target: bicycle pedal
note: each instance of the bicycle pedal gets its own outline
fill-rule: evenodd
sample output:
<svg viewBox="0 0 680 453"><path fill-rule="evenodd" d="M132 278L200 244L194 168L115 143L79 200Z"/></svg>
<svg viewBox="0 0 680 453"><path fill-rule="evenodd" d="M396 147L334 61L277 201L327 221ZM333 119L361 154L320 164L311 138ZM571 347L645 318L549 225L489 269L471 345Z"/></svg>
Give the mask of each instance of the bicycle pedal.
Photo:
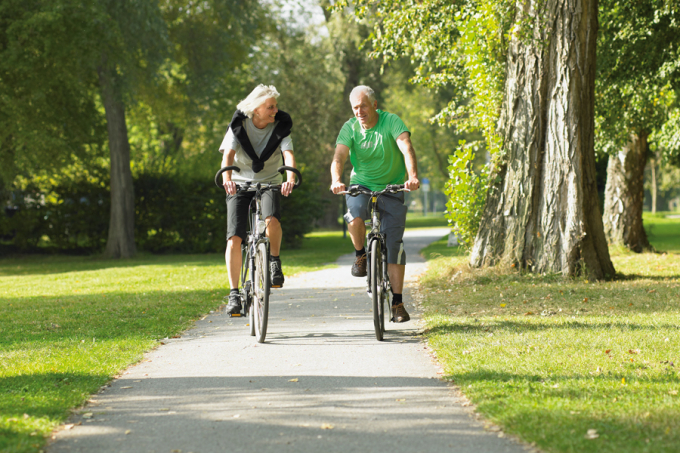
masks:
<svg viewBox="0 0 680 453"><path fill-rule="evenodd" d="M240 313L232 313L234 314L229 314L230 317L240 317L244 316Z"/></svg>
<svg viewBox="0 0 680 453"><path fill-rule="evenodd" d="M282 285L271 285L271 288L281 288L284 286Z"/></svg>

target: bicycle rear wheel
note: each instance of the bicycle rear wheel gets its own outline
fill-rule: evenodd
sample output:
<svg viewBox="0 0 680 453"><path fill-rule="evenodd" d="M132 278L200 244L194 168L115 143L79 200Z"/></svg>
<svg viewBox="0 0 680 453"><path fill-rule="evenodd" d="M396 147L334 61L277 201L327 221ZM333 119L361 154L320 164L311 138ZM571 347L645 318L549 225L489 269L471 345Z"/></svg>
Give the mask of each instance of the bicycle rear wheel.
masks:
<svg viewBox="0 0 680 453"><path fill-rule="evenodd" d="M266 242L262 242L257 245L255 253L255 268L253 274L252 300L253 302L253 314L256 338L259 343L263 343L265 340L268 320L270 284L270 275L269 264L270 258L268 248Z"/></svg>
<svg viewBox="0 0 680 453"><path fill-rule="evenodd" d="M370 281L370 286L373 305L374 323L375 334L378 341L382 341L385 328L385 313L384 292L382 282L383 277L382 268L382 254L381 245L379 240L372 240L370 247L370 252L371 256L370 263L370 270L371 274Z"/></svg>

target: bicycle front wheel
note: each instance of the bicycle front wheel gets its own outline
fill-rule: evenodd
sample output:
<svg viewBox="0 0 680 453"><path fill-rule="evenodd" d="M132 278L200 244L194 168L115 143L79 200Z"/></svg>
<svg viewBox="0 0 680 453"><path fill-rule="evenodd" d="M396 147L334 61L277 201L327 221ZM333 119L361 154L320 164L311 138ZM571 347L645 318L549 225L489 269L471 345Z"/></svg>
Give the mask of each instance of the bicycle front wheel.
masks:
<svg viewBox="0 0 680 453"><path fill-rule="evenodd" d="M382 342L385 329L385 316L384 292L382 282L383 277L382 266L382 252L381 245L379 240L372 240L370 247L371 258L370 261L370 286L373 304L374 324L376 339Z"/></svg>
<svg viewBox="0 0 680 453"><path fill-rule="evenodd" d="M262 242L257 245L255 253L255 266L253 278L252 298L253 304L252 308L254 312L253 314L256 338L259 343L264 343L267 329L269 305L270 285L270 275L269 264L270 260L269 251L266 243Z"/></svg>

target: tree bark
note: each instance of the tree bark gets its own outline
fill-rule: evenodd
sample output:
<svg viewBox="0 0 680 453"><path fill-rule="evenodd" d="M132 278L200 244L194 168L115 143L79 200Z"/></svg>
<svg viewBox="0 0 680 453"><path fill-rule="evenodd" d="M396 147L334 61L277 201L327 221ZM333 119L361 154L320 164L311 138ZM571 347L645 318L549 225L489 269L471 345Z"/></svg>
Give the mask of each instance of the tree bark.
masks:
<svg viewBox="0 0 680 453"><path fill-rule="evenodd" d="M610 157L607 170L607 179L605 191L605 202L603 219L606 237L610 244L622 245L637 253L650 248L649 242L643 226L642 216L644 199L644 171L648 152L647 133L633 134L629 143L615 156Z"/></svg>
<svg viewBox="0 0 680 453"><path fill-rule="evenodd" d="M496 181L491 187L471 256L471 265L476 267L506 262L537 273L553 272L568 275L583 273L593 279L613 278L615 272L606 243L598 201L594 149L594 88L597 28L597 0L530 0L522 13L536 23L533 41L513 35L509 50L504 104L499 122L499 129L504 141L505 162L496 169Z"/></svg>
<svg viewBox="0 0 680 453"><path fill-rule="evenodd" d="M111 203L109 229L105 255L112 258L130 258L136 253L134 238L134 218L135 214L133 181L130 166L130 148L126 126L125 109L120 82L115 70L108 65L105 57L103 63L98 70L102 99L106 114L110 153Z"/></svg>
<svg viewBox="0 0 680 453"><path fill-rule="evenodd" d="M652 197L651 204L651 213L656 215L657 205L657 196L658 192L656 171L657 165L657 160L655 156L650 159L651 173L651 199Z"/></svg>

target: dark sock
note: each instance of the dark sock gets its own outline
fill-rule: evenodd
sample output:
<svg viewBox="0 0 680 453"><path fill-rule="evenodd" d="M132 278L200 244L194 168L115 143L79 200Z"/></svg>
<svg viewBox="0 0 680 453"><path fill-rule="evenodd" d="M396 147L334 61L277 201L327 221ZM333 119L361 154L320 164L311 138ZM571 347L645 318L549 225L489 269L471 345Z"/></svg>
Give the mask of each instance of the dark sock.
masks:
<svg viewBox="0 0 680 453"><path fill-rule="evenodd" d="M234 294L238 295L239 294L239 290L237 288L235 289L231 289L230 291L230 295L234 295Z"/></svg>
<svg viewBox="0 0 680 453"><path fill-rule="evenodd" d="M270 258L275 261L280 261L280 257L279 255L275 256L274 255L270 255Z"/></svg>
<svg viewBox="0 0 680 453"><path fill-rule="evenodd" d="M392 306L398 305L398 304L402 303L402 294L393 293L393 297Z"/></svg>
<svg viewBox="0 0 680 453"><path fill-rule="evenodd" d="M356 256L358 257L366 254L366 250L363 246L361 250L355 250Z"/></svg>

